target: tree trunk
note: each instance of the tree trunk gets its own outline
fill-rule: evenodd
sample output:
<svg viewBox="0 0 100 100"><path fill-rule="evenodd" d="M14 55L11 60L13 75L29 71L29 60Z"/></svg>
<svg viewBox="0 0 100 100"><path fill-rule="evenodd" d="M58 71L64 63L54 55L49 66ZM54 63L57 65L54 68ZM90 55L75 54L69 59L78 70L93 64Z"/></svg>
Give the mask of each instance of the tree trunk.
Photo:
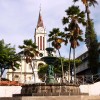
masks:
<svg viewBox="0 0 100 100"><path fill-rule="evenodd" d="M3 73L4 73L5 69L1 68L0 72L1 70L0 74L1 73L0 77L0 81L1 81Z"/></svg>
<svg viewBox="0 0 100 100"><path fill-rule="evenodd" d="M6 69L1 69L1 79L3 74L5 70Z"/></svg>
<svg viewBox="0 0 100 100"><path fill-rule="evenodd" d="M90 64L91 60L90 62L89 59L91 59L91 54L89 52L91 52L91 48L94 48L91 46L91 42L93 45L93 40L91 36L92 32L93 29L92 29L90 15L89 6L88 2L86 6L87 20L87 28L89 31L89 33L87 33L89 42L88 41L89 46L88 44L88 56L90 56L88 60L89 62ZM89 65L91 72L91 74L96 74L97 72L95 67L94 69L92 65L91 65ZM93 50L92 52L94 52ZM97 52L98 52L98 51L97 50Z"/></svg>
<svg viewBox="0 0 100 100"><path fill-rule="evenodd" d="M87 25L86 26L88 30L91 30L91 24L90 13L88 3L87 4L85 7L86 9L87 21ZM88 40L87 45L88 50L90 46L91 39L89 35L90 35L90 31L89 33L86 33L87 37L86 39Z"/></svg>
<svg viewBox="0 0 100 100"><path fill-rule="evenodd" d="M90 13L88 4L84 7L86 8L87 20L88 23L87 24L89 27L90 19L90 14L89 16Z"/></svg>
<svg viewBox="0 0 100 100"><path fill-rule="evenodd" d="M76 85L76 70L75 57L75 48L73 48L73 55L74 67L74 82Z"/></svg>
<svg viewBox="0 0 100 100"><path fill-rule="evenodd" d="M0 67L0 82L1 80L1 75L2 71L1 73L2 69Z"/></svg>
<svg viewBox="0 0 100 100"><path fill-rule="evenodd" d="M33 62L30 62L30 65L32 69L32 73L34 78L34 83L36 81L35 76L34 69L36 68L34 66L36 65L31 63Z"/></svg>
<svg viewBox="0 0 100 100"><path fill-rule="evenodd" d="M69 65L68 69L69 69L68 75L68 79L69 83L71 81L70 78L70 74L71 76L70 72L71 68L70 70L70 64L71 52L71 47L70 45L69 57Z"/></svg>
<svg viewBox="0 0 100 100"><path fill-rule="evenodd" d="M30 66L31 66L33 75L34 75L34 68L32 64L32 63L31 61ZM34 66L35 66L35 65L34 64Z"/></svg>
<svg viewBox="0 0 100 100"><path fill-rule="evenodd" d="M58 48L58 52L61 59L61 63L62 71L62 84L64 81L64 72L62 59L59 49Z"/></svg>

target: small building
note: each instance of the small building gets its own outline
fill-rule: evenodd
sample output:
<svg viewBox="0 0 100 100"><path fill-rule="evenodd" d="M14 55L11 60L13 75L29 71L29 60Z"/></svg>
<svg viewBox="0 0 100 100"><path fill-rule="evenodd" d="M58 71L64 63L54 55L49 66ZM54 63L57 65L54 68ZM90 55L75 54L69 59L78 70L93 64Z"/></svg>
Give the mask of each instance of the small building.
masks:
<svg viewBox="0 0 100 100"><path fill-rule="evenodd" d="M88 52L87 51L75 59L80 59L82 61L76 68L76 74L79 75L89 75L90 74L90 70L88 66L88 61L87 56L88 58Z"/></svg>
<svg viewBox="0 0 100 100"><path fill-rule="evenodd" d="M76 74L77 78L82 78L80 79L88 82L89 82L93 81L91 82L95 81L94 82L99 80L100 78L100 67L98 67L98 73L96 75L92 75L91 70L88 65L88 51L86 51L86 52L82 54L78 57L75 59L80 59L82 61L76 68ZM99 63L100 61L100 53L99 54ZM98 52L100 52L100 47L99 45L99 49ZM94 79L95 79L95 80L94 81Z"/></svg>

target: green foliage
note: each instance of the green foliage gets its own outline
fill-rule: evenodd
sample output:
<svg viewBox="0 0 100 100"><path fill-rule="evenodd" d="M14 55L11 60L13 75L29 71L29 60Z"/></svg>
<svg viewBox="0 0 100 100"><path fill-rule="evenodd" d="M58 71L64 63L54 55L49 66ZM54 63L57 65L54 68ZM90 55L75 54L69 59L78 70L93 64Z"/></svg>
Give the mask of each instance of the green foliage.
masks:
<svg viewBox="0 0 100 100"><path fill-rule="evenodd" d="M5 69L9 69L10 68L14 70L16 69L14 68L19 68L20 64L16 61L20 61L21 60L19 55L17 54L16 53L15 48L10 46L10 44L6 44L5 45L4 40L0 40L0 63L1 75L1 77Z"/></svg>
<svg viewBox="0 0 100 100"><path fill-rule="evenodd" d="M86 38L86 42L88 49L88 60L89 64L88 64L91 70L92 74L97 74L99 65L98 58L99 60L99 54L98 49L99 45L97 39L97 37L94 30L94 25L92 21L90 21L90 25L86 28L86 35L85 33Z"/></svg>
<svg viewBox="0 0 100 100"><path fill-rule="evenodd" d="M68 72L69 60L68 59L62 58L59 57L58 61L54 64L54 71L56 74L60 74L61 75L62 68L61 65L61 58L63 62L64 72L64 74L67 70ZM38 72L41 77L41 73L46 74L47 72L48 65L47 64L45 65L39 66L39 72ZM81 62L81 60L75 60L76 66L78 66ZM70 60L71 66L72 68L73 66L73 60Z"/></svg>
<svg viewBox="0 0 100 100"><path fill-rule="evenodd" d="M90 18L90 13L89 8L90 6L94 6L95 8L95 4L98 4L97 0L81 0L82 2L85 6L85 8L87 16L87 23L85 36L86 40L85 38L86 45L88 49L88 64L91 70L92 75L93 74L97 74L99 65L98 61L99 57L98 49L99 45L98 46L97 36L94 29L94 25L91 19ZM80 0L73 0L75 2Z"/></svg>
<svg viewBox="0 0 100 100"><path fill-rule="evenodd" d="M48 42L52 42L52 46L57 49L60 57L61 57L60 50L59 50L61 47L61 43L64 42L65 42L65 44L69 43L61 37L64 35L64 32L62 32L58 29L60 28L55 28L51 31L50 32ZM62 72L62 78L64 75L63 66L62 59L60 59Z"/></svg>
<svg viewBox="0 0 100 100"><path fill-rule="evenodd" d="M65 17L64 16L62 22L65 26L66 23L69 23L69 19Z"/></svg>
<svg viewBox="0 0 100 100"><path fill-rule="evenodd" d="M86 25L85 18L85 13L79 9L79 6L74 6L74 5L70 7L65 11L66 13L66 17L63 17L62 23L64 24L68 24L67 25L64 29L66 33L67 31L66 35L65 33L63 37L66 38L63 40L68 41L68 39L71 44L71 48L77 48L75 47L79 46L79 41L81 41L82 43L83 39L81 36L83 32L82 33L82 29L80 29L79 24L82 24L83 26Z"/></svg>
<svg viewBox="0 0 100 100"><path fill-rule="evenodd" d="M23 41L23 45L18 47L23 50L19 53L21 54L22 52L26 57L26 61L27 63L31 62L33 57L38 56L39 52L38 52L36 44L30 39L29 40L25 40Z"/></svg>
<svg viewBox="0 0 100 100"><path fill-rule="evenodd" d="M59 28L53 28L51 32L50 30L50 34L48 35L49 37L48 42L51 42L52 46L58 50L59 48L60 50L61 44L64 40L60 37L65 33L61 32L60 32Z"/></svg>
<svg viewBox="0 0 100 100"><path fill-rule="evenodd" d="M80 11L79 6L74 6L74 5L70 7L64 12L66 12L68 16L72 16L80 14Z"/></svg>
<svg viewBox="0 0 100 100"><path fill-rule="evenodd" d="M95 8L95 4L98 4L97 0L89 0L89 6L94 6Z"/></svg>
<svg viewBox="0 0 100 100"><path fill-rule="evenodd" d="M48 65L46 64L44 65L39 66L39 71L38 72L39 74L44 73L48 72L47 71Z"/></svg>
<svg viewBox="0 0 100 100"><path fill-rule="evenodd" d="M95 4L98 4L97 0L81 0L83 3L84 4L87 6L88 3L89 5L90 6L94 6L95 8ZM76 2L80 0L78 0L73 0L73 2Z"/></svg>
<svg viewBox="0 0 100 100"><path fill-rule="evenodd" d="M73 0L73 2L77 2L79 0Z"/></svg>
<svg viewBox="0 0 100 100"><path fill-rule="evenodd" d="M64 73L70 69L68 69L69 65L69 59L62 58L64 70ZM55 65L55 68L58 68L60 73L61 70L60 69L61 64L60 59L61 59L60 57L58 61ZM78 66L81 62L81 60L75 60L76 66ZM71 59L70 61L70 65L73 69L73 63L75 61Z"/></svg>
<svg viewBox="0 0 100 100"><path fill-rule="evenodd" d="M25 58L26 57L25 61L26 59L26 63L30 63L31 69L32 67L32 73L34 68L32 65L32 61L34 57L35 58L37 55L38 57L39 52L38 52L36 44L31 40L33 39L28 39L30 40L25 40L23 41L23 45L18 47L23 50L18 54L24 54Z"/></svg>
<svg viewBox="0 0 100 100"><path fill-rule="evenodd" d="M70 23L73 19L77 21L83 25L87 25L86 24L85 19L85 15L84 11L80 11L79 6L73 6L69 7L66 11L65 10L67 17L63 17L62 22L63 24ZM83 23L84 23L85 24L83 24Z"/></svg>

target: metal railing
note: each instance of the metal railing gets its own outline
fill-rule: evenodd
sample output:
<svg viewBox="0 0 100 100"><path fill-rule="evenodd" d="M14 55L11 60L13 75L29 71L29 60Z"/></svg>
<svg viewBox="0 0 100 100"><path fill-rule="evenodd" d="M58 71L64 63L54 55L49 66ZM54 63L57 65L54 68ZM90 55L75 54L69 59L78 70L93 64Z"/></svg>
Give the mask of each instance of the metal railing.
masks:
<svg viewBox="0 0 100 100"><path fill-rule="evenodd" d="M96 82L100 81L100 72L99 74L91 75L76 75L76 79L74 79L74 76L70 76L70 78L70 80L68 75L66 75L64 76L64 80L63 83L68 84L80 84L78 85L87 84L92 84ZM56 74L55 73L54 78L57 82L58 83L62 83L62 75L60 74ZM44 82L44 84L47 78L47 75L43 73L42 73L40 74L39 75L40 80L41 78L41 82ZM7 83L8 87L10 85L12 84L10 84L11 82L7 81L8 85ZM19 82L20 83L20 78L19 81L17 84L17 86ZM25 81L23 84L26 83ZM5 83L6 82L2 83L5 84ZM12 83L13 86L15 83L14 84ZM0 83L1 83L1 82L0 81ZM20 85L21 84L19 84L19 85Z"/></svg>
<svg viewBox="0 0 100 100"><path fill-rule="evenodd" d="M81 84L93 84L93 83L100 81L100 73L94 75L76 75L76 79L74 79L74 76L70 76L70 80L69 80L69 76L64 76L64 82L63 83L67 83L70 84L70 83L72 84L75 83L75 84L80 84L81 85ZM54 76L55 79L58 83L62 83L62 77L61 77L62 75L61 74L55 74L55 76ZM47 77L46 74L43 75L43 74L39 75L40 78L44 83ZM76 81L74 82L74 81ZM75 83L76 82L76 83Z"/></svg>
<svg viewBox="0 0 100 100"><path fill-rule="evenodd" d="M77 78L76 79L78 84L92 84L96 82L100 81L100 72L99 74L91 75L77 75Z"/></svg>

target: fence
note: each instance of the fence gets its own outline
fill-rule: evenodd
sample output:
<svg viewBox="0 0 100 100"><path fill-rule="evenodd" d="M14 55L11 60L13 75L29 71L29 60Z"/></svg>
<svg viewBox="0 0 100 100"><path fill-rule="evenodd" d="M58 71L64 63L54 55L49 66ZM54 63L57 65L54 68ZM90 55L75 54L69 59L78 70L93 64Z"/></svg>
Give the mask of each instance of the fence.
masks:
<svg viewBox="0 0 100 100"><path fill-rule="evenodd" d="M70 76L70 78L68 75L64 75L64 79L63 82L65 83L69 83L67 84L72 83L81 84L79 85L84 84L92 84L96 82L100 81L100 72L99 74L91 75L76 75L76 79L74 79L74 76ZM62 83L62 75L60 74L55 74L54 76L55 80L59 83ZM39 75L39 78L44 82L45 82L47 77L45 73L44 75L43 73Z"/></svg>

